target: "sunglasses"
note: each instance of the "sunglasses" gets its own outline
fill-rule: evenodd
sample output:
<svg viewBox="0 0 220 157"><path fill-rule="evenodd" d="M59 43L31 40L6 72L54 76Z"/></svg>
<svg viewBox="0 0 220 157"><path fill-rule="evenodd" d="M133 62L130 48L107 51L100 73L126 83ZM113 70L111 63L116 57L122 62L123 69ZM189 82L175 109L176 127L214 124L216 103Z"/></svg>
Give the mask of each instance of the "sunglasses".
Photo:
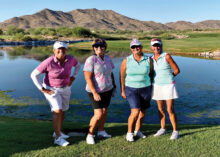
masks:
<svg viewBox="0 0 220 157"><path fill-rule="evenodd" d="M93 47L98 48L98 47L102 48L106 48L104 47L106 46L102 45L98 44L100 45L93 45Z"/></svg>
<svg viewBox="0 0 220 157"><path fill-rule="evenodd" d="M161 47L161 45L159 44L155 44L151 46L155 47Z"/></svg>
<svg viewBox="0 0 220 157"><path fill-rule="evenodd" d="M96 44L92 45L92 47L98 48L98 47L102 48L106 46L102 43L94 43Z"/></svg>
<svg viewBox="0 0 220 157"><path fill-rule="evenodd" d="M142 46L132 46L131 49L140 48Z"/></svg>

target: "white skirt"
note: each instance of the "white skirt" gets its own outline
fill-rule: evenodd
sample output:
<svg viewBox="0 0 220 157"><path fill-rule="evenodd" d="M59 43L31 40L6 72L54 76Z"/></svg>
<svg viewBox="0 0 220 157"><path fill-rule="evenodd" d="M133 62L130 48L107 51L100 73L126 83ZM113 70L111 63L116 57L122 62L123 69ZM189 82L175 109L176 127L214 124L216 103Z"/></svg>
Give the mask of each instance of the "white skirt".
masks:
<svg viewBox="0 0 220 157"><path fill-rule="evenodd" d="M155 84L153 85L152 98L154 100L169 100L178 98L178 94L176 89L175 84L171 83L173 84L165 85L155 85Z"/></svg>

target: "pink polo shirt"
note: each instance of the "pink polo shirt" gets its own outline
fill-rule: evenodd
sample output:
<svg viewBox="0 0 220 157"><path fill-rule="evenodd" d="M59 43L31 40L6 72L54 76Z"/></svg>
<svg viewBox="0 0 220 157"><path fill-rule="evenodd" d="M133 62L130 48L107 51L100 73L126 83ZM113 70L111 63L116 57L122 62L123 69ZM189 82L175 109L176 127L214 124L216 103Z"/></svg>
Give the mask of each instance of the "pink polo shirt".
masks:
<svg viewBox="0 0 220 157"><path fill-rule="evenodd" d="M38 71L42 73L45 73L45 76L43 82L47 85L53 87L58 87L58 88L66 86L69 84L71 71L72 67L77 65L78 63L78 62L73 56L67 55L66 54L66 58L63 64L61 66L60 63L55 56L56 55L52 55L52 56L43 61L37 68Z"/></svg>

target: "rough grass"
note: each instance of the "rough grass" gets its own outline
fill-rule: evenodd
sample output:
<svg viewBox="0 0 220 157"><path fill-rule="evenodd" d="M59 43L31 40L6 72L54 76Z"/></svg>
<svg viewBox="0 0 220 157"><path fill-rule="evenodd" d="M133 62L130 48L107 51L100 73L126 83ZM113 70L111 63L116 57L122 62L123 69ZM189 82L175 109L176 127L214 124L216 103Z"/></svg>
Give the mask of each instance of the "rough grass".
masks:
<svg viewBox="0 0 220 157"><path fill-rule="evenodd" d="M100 140L96 139L96 145L87 145L85 141L85 137L72 137L68 140L72 145L65 147L65 148L53 145L53 139L51 136L53 131L51 122L49 121L26 120L20 119L13 119L2 117L0 117L0 156L36 156L40 157L47 156L82 156L86 157L103 156L125 157L129 156L136 157L150 156L155 157L159 156L168 157L193 157L198 156L203 157L220 156L220 149L219 151L220 143L220 126L210 125L179 125L180 137L178 140L174 141L169 140L171 129L168 125L168 132L166 135L156 138L152 136L160 126L158 125L143 125L143 133L147 135L147 139L137 139L136 142L129 143L125 140L125 136L127 128L127 124L111 123L106 124L106 131L113 135L112 139ZM72 130L76 129L85 131L89 124L69 123L67 121L64 125L64 130Z"/></svg>

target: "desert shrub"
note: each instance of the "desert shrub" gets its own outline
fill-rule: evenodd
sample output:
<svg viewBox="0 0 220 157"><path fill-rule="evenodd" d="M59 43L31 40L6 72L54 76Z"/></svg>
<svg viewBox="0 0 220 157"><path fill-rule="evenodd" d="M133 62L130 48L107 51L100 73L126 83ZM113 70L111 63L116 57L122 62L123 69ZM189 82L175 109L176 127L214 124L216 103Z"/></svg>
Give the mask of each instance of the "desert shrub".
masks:
<svg viewBox="0 0 220 157"><path fill-rule="evenodd" d="M25 34L23 29L17 27L13 25L11 25L7 27L6 30L6 34L9 35L23 34L24 35Z"/></svg>
<svg viewBox="0 0 220 157"><path fill-rule="evenodd" d="M70 28L66 27L60 27L56 29L56 33L57 35L65 37L73 35L72 34L72 30Z"/></svg>
<svg viewBox="0 0 220 157"><path fill-rule="evenodd" d="M42 31L43 32L45 28L44 28L38 27L40 28L31 28L26 31L30 33L28 34L35 35L42 35Z"/></svg>
<svg viewBox="0 0 220 157"><path fill-rule="evenodd" d="M166 30L153 30L155 31L150 31L149 34L152 35L159 36L167 32Z"/></svg>
<svg viewBox="0 0 220 157"><path fill-rule="evenodd" d="M74 27L72 30L72 32L73 36L80 37L88 37L92 36L92 34L90 30L86 28L82 27Z"/></svg>
<svg viewBox="0 0 220 157"><path fill-rule="evenodd" d="M126 30L119 30L119 29L114 32L117 34L132 34L133 32L134 31Z"/></svg>
<svg viewBox="0 0 220 157"><path fill-rule="evenodd" d="M32 38L30 36L26 35L25 34L21 40L24 41L32 41Z"/></svg>
<svg viewBox="0 0 220 157"><path fill-rule="evenodd" d="M38 40L42 41L46 40L46 38L40 35L36 35L33 40Z"/></svg>
<svg viewBox="0 0 220 157"><path fill-rule="evenodd" d="M0 35L4 34L3 33L3 31L0 27Z"/></svg>
<svg viewBox="0 0 220 157"><path fill-rule="evenodd" d="M14 40L19 41L32 41L32 38L30 36L26 35L25 35L22 33L18 33L14 35L16 36L13 37Z"/></svg>
<svg viewBox="0 0 220 157"><path fill-rule="evenodd" d="M163 33L165 34L160 35L161 39L169 40L174 39L175 39L175 35L174 37L173 35L168 33Z"/></svg>
<svg viewBox="0 0 220 157"><path fill-rule="evenodd" d="M41 32L41 35L47 35L52 36L56 35L56 30L53 28L43 28Z"/></svg>

